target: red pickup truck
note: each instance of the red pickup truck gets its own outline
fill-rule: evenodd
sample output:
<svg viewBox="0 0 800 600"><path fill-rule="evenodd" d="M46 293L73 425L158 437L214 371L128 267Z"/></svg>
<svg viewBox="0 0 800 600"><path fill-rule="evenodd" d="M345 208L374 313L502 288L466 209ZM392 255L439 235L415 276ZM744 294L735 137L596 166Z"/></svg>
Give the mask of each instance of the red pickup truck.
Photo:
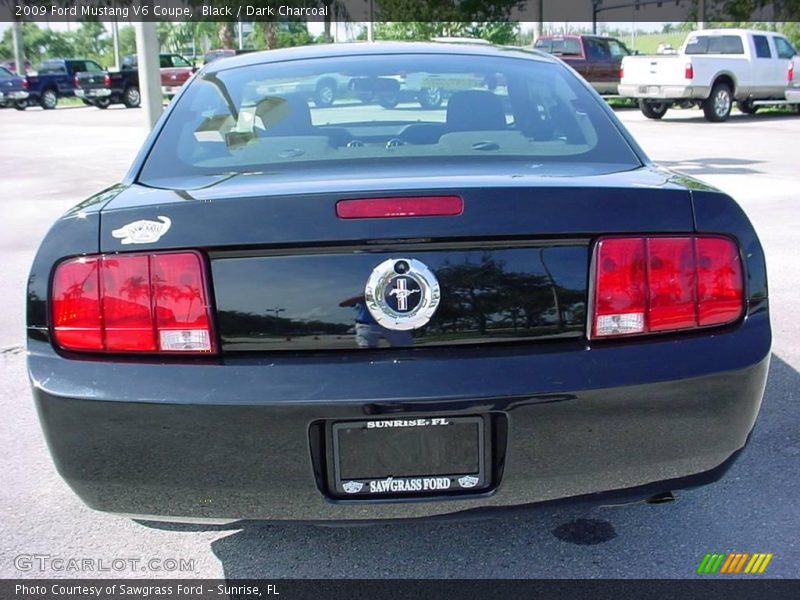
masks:
<svg viewBox="0 0 800 600"><path fill-rule="evenodd" d="M131 108L139 107L140 99L137 55L127 55L123 60L120 71L114 72L97 70L80 72L74 76L75 95L104 110L111 104L122 103ZM197 69L185 58L176 54L161 54L159 58L160 62L160 76L162 92L166 97L172 97Z"/></svg>
<svg viewBox="0 0 800 600"><path fill-rule="evenodd" d="M608 95L617 95L620 78L619 71L623 57L633 54L622 42L614 38L588 35L565 35L561 36L542 36L535 41L534 48L548 53L557 56L583 76L594 88L598 93Z"/></svg>

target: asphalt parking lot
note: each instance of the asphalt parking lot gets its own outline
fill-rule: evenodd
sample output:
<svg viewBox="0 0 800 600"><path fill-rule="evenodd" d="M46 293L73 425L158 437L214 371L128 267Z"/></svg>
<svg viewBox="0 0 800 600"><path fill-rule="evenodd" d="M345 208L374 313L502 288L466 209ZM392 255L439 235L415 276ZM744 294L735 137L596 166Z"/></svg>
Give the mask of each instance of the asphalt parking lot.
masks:
<svg viewBox="0 0 800 600"><path fill-rule="evenodd" d="M53 219L84 197L121 178L145 136L143 112L116 107L103 111L88 107L65 107L54 110L0 110L0 271L4 288L0 313L0 442L5 459L0 470L0 577L265 577L453 578L692 577L705 552L770 552L775 554L764 576L797 578L800 559L797 526L800 521L798 466L800 459L800 345L798 244L800 240L800 115L735 115L725 124L708 124L699 111L672 111L662 122L648 121L636 110L622 110L618 114L652 158L670 167L701 178L736 196L753 222L767 253L774 338L771 371L761 415L749 448L721 482L698 490L676 493L677 501L671 504L545 508L523 515L475 522L392 524L353 528L325 528L306 525L238 524L214 527L145 524L88 510L57 476L42 438L28 387L24 351L24 303L27 272L37 246ZM81 572L59 570L52 559L91 559L95 571ZM126 563L123 569L96 570L116 559L161 559L161 566ZM175 572L164 559L195 561Z"/></svg>

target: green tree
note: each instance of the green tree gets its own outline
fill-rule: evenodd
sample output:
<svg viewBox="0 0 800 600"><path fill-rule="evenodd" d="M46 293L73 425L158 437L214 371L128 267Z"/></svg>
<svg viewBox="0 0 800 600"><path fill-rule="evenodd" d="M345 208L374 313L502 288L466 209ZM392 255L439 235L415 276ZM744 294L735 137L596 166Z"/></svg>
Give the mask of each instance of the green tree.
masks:
<svg viewBox="0 0 800 600"><path fill-rule="evenodd" d="M252 39L253 46L258 49L270 49L311 44L315 41L309 32L305 21L262 21L255 23Z"/></svg>
<svg viewBox="0 0 800 600"><path fill-rule="evenodd" d="M102 62L111 47L111 40L104 26L98 22L82 22L76 31L72 35L72 43L74 56L93 59Z"/></svg>
<svg viewBox="0 0 800 600"><path fill-rule="evenodd" d="M22 41L23 51L25 58L35 63L42 59L46 50L44 42L44 31L35 24L30 22L23 22L21 27L22 33ZM8 27L3 33L2 39L0 42L0 55L4 58L14 58L13 34L12 28Z"/></svg>
<svg viewBox="0 0 800 600"><path fill-rule="evenodd" d="M497 44L514 44L519 28L516 23L508 22L426 22L413 21L405 22L375 23L375 38L381 40L423 41L438 37L462 37L482 39Z"/></svg>
<svg viewBox="0 0 800 600"><path fill-rule="evenodd" d="M514 9L521 8L527 3L523 0L438 0L434 2L427 0L375 0L376 12L376 19L383 21L424 21L433 22L438 21L483 22L494 22L507 21Z"/></svg>
<svg viewBox="0 0 800 600"><path fill-rule="evenodd" d="M462 34L467 36L485 40L494 44L505 45L509 45L515 43L519 29L518 24L506 21L499 22L480 22L472 23L465 27Z"/></svg>
<svg viewBox="0 0 800 600"><path fill-rule="evenodd" d="M125 25L127 26L120 27L118 31L120 51L121 57L136 53L135 30L132 25Z"/></svg>

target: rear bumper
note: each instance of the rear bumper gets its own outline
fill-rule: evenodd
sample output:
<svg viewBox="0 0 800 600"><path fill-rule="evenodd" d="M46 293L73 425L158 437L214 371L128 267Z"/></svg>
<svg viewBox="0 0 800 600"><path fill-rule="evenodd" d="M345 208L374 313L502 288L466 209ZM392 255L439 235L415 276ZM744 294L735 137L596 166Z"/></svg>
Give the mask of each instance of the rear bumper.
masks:
<svg viewBox="0 0 800 600"><path fill-rule="evenodd" d="M0 101L19 100L23 100L28 98L30 94L26 91L18 90L20 91L0 91Z"/></svg>
<svg viewBox="0 0 800 600"><path fill-rule="evenodd" d="M77 361L60 357L44 342L30 341L29 365L35 399L47 441L60 474L91 508L123 514L188 518L345 521L424 517L471 510L495 509L626 490L647 494L714 481L746 443L760 407L769 364L770 334L767 311L749 317L741 326L716 334L589 346L578 341L500 349L429 352L392 351L358 355L226 360L227 364L176 365ZM503 424L495 449L494 489L471 496L374 501L336 500L326 497L322 465L310 448L316 426L331 421L376 417L489 415Z"/></svg>
<svg viewBox="0 0 800 600"><path fill-rule="evenodd" d="M695 99L698 100L706 99L710 94L710 90L708 86L690 86L680 85L676 86L666 85L650 85L628 84L619 84L619 96L642 99L667 100Z"/></svg>
<svg viewBox="0 0 800 600"><path fill-rule="evenodd" d="M791 88L787 90L785 95L786 99L790 103L795 103L800 104L800 87L794 87L796 88Z"/></svg>
<svg viewBox="0 0 800 600"><path fill-rule="evenodd" d="M112 91L107 88L99 88L97 89L88 89L90 90L76 89L75 92L75 96L84 99L100 98L104 98L108 97L112 95Z"/></svg>

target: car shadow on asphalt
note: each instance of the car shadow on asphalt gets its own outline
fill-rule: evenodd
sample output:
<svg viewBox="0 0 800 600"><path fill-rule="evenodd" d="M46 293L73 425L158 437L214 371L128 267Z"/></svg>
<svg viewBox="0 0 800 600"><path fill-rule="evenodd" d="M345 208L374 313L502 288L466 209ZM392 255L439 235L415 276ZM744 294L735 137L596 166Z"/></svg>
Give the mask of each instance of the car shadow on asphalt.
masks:
<svg viewBox="0 0 800 600"><path fill-rule="evenodd" d="M800 373L773 354L762 410L748 448L720 482L693 490L675 492L676 502L654 505L643 502L620 505L570 505L546 506L508 516L468 521L418 521L359 526L326 527L308 524L240 522L222 527L147 523L151 527L179 532L202 531L233 531L216 539L210 546L229 580L252 578L527 578L571 577L635 578L696 577L696 567L707 551L775 552L768 576L793 578L800 556L793 525L800 515L796 502L800 489L795 470L800 452L800 433L796 418L800 386Z"/></svg>

